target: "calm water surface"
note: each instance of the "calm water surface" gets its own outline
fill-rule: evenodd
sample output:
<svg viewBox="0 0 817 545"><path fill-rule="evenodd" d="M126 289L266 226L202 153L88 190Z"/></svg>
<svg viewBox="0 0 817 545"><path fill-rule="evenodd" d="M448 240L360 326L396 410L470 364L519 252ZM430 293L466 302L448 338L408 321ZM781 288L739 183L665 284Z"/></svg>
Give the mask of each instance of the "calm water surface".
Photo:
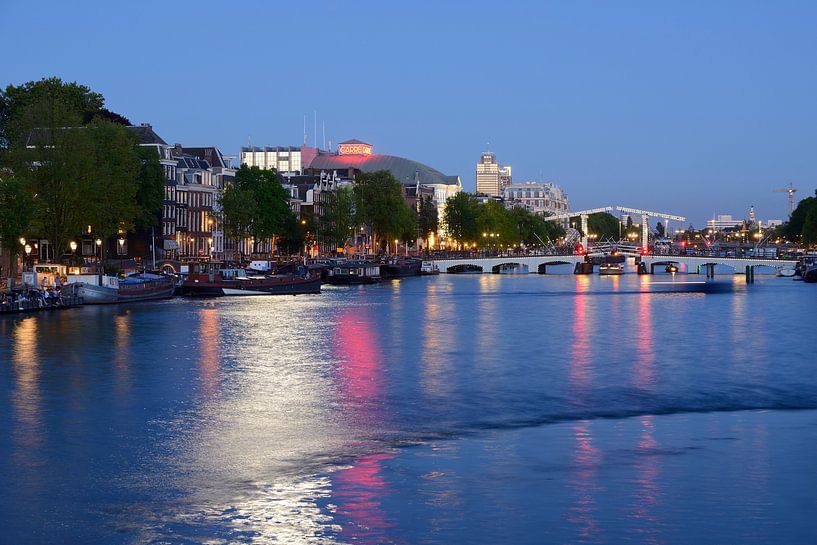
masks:
<svg viewBox="0 0 817 545"><path fill-rule="evenodd" d="M653 293L646 283L662 277L446 275L361 288L326 288L320 296L176 300L127 306L91 307L26 318L0 317L0 543L212 544L233 543L399 544L514 543L803 543L817 543L817 362L815 351L817 288L785 279L763 278L747 288L741 276L718 278L731 287L725 294Z"/></svg>

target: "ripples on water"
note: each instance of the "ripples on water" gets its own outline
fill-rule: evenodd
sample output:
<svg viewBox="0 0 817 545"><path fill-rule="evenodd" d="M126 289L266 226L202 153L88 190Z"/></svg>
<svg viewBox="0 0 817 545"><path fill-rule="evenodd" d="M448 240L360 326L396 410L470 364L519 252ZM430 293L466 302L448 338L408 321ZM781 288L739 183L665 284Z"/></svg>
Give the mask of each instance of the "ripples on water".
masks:
<svg viewBox="0 0 817 545"><path fill-rule="evenodd" d="M645 277L559 277L480 275L413 279L365 288L328 288L319 296L185 300L129 306L85 308L23 319L0 318L0 422L6 431L0 440L0 522L14 543L523 543L555 542L570 543L767 543L784 534L790 543L817 541L813 519L817 465L813 460L816 412L781 410L817 408L813 328L817 290L788 280L764 279L747 288L740 277L721 279L730 289L718 294L654 292Z"/></svg>

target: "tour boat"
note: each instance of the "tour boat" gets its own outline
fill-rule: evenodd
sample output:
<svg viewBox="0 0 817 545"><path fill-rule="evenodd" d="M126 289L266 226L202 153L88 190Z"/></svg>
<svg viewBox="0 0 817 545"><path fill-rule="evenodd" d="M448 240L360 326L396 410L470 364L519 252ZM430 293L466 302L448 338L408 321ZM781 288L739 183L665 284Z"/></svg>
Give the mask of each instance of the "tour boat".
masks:
<svg viewBox="0 0 817 545"><path fill-rule="evenodd" d="M439 269L433 262L427 261L423 261L420 269L419 274L424 276L433 275L437 275L440 273Z"/></svg>
<svg viewBox="0 0 817 545"><path fill-rule="evenodd" d="M624 273L624 268L621 264L615 263L606 263L599 266L599 275L620 275Z"/></svg>
<svg viewBox="0 0 817 545"><path fill-rule="evenodd" d="M183 295L206 296L263 295L286 295L315 294L320 293L321 281L320 277L311 274L303 268L299 274L273 275L248 275L246 270L241 268L226 268L223 263L211 262L191 264L186 278L182 281L179 292Z"/></svg>
<svg viewBox="0 0 817 545"><path fill-rule="evenodd" d="M82 298L84 304L102 304L144 301L164 299L172 297L175 286L172 278L148 273L140 273L127 276L123 279L112 276L94 276L75 283L78 296Z"/></svg>

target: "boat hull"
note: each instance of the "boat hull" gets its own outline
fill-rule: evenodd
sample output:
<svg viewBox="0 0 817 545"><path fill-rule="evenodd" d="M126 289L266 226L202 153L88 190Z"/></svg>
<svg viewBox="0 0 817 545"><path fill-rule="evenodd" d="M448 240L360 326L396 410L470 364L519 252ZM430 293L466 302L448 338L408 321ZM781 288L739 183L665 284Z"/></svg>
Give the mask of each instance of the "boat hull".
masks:
<svg viewBox="0 0 817 545"><path fill-rule="evenodd" d="M181 293L185 295L200 296L240 296L263 295L287 295L316 294L320 293L321 283L320 278L280 277L266 277L257 279L249 278L245 280L203 281L186 281L182 284Z"/></svg>
<svg viewBox="0 0 817 545"><path fill-rule="evenodd" d="M817 266L812 266L804 270L802 277L804 282L809 283L817 283Z"/></svg>
<svg viewBox="0 0 817 545"><path fill-rule="evenodd" d="M168 299L173 296L174 290L173 282L155 282L131 286L124 285L117 288L98 286L83 283L79 285L78 294L85 304L110 304Z"/></svg>

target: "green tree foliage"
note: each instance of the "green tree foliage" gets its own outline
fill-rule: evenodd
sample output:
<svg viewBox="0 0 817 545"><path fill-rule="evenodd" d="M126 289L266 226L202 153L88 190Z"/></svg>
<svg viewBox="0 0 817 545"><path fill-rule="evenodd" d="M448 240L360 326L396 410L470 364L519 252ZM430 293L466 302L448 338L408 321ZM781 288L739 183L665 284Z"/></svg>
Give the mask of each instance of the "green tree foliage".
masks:
<svg viewBox="0 0 817 545"><path fill-rule="evenodd" d="M656 223L655 228L655 232L658 237L664 237L665 235L665 228L662 222L661 223L660 221Z"/></svg>
<svg viewBox="0 0 817 545"><path fill-rule="evenodd" d="M255 240L256 245L269 238L273 239L272 247L275 247L275 238L283 233L292 213L289 204L289 195L280 182L278 173L274 169L266 170L253 166L242 165L236 174L233 184L236 188L249 192L255 202L249 226L249 232ZM238 211L224 209L225 218L230 214Z"/></svg>
<svg viewBox="0 0 817 545"><path fill-rule="evenodd" d="M24 147L32 129L42 127L73 127L80 126L84 120L92 118L89 114L103 110L104 98L98 93L93 92L87 87L74 82L66 83L55 77L25 83L19 86L10 85L0 93L0 148L19 148Z"/></svg>
<svg viewBox="0 0 817 545"><path fill-rule="evenodd" d="M343 247L347 240L352 234L351 230L354 224L354 212L355 198L354 191L350 185L339 187L336 191L322 193L322 212L319 224L319 231L322 241L336 247Z"/></svg>
<svg viewBox="0 0 817 545"><path fill-rule="evenodd" d="M429 196L419 201L419 206L417 222L418 226L418 235L424 240L429 240L430 236L438 231L439 227L439 220L437 207Z"/></svg>
<svg viewBox="0 0 817 545"><path fill-rule="evenodd" d="M564 229L556 222L547 220L545 217L533 213L527 209L522 207L514 207L508 211L512 223L516 226L518 242L530 246L540 246L550 241L554 241L564 235Z"/></svg>
<svg viewBox="0 0 817 545"><path fill-rule="evenodd" d="M26 185L23 181L8 173L4 174L0 173L0 242L10 256L12 263L22 246L17 241L27 233L34 211L34 200Z"/></svg>
<svg viewBox="0 0 817 545"><path fill-rule="evenodd" d="M585 233L586 235L591 233L597 235L599 240L603 240L609 238L618 239L620 230L619 220L613 215L605 212L588 215L588 225L589 233Z"/></svg>
<svg viewBox="0 0 817 545"><path fill-rule="evenodd" d="M475 242L480 238L481 234L477 220L477 216L479 205L475 195L464 192L460 192L446 199L446 205L443 220L449 236L459 243L470 242Z"/></svg>
<svg viewBox="0 0 817 545"><path fill-rule="evenodd" d="M306 239L305 234L306 226L302 224L294 214L290 214L284 221L283 228L279 235L280 239L279 245L286 254L291 255L298 254L303 247Z"/></svg>
<svg viewBox="0 0 817 545"><path fill-rule="evenodd" d="M140 167L137 179L138 185L136 196L137 206L137 214L135 218L136 227L143 229L147 228L158 223L164 198L165 184L165 177L163 168L159 161L159 156L154 148L139 146L137 150L140 161Z"/></svg>
<svg viewBox="0 0 817 545"><path fill-rule="evenodd" d="M161 206L164 181L158 157L150 158L140 152L135 136L122 126L129 120L103 108L104 100L102 96L77 83L64 83L58 78L51 78L9 87L0 93L0 164L12 171L25 186L27 192L35 196L30 228L31 234L47 238L51 243L57 256L67 248L68 242L91 226L94 235L107 236L132 229L136 225L144 227L152 223Z"/></svg>
<svg viewBox="0 0 817 545"><path fill-rule="evenodd" d="M505 207L502 203L493 200L489 200L479 206L477 212L477 221L478 231L480 231L481 241L487 245L495 246L513 244L518 238L518 231L517 226L513 224L510 212Z"/></svg>
<svg viewBox="0 0 817 545"><path fill-rule="evenodd" d="M786 227L786 235L789 240L794 241L799 241L804 234L804 229L806 218L811 210L817 206L817 190L814 197L808 197L801 200L796 208L791 215Z"/></svg>
<svg viewBox="0 0 817 545"><path fill-rule="evenodd" d="M223 216L222 225L225 236L233 240L236 253L240 248L240 240L250 236L257 205L254 195L250 190L230 182L225 188L220 198L220 204Z"/></svg>
<svg viewBox="0 0 817 545"><path fill-rule="evenodd" d="M804 244L812 245L817 244L817 202L813 205L812 205L805 218L802 230L802 240Z"/></svg>
<svg viewBox="0 0 817 545"><path fill-rule="evenodd" d="M405 204L402 187L390 172L384 170L371 173L361 173L357 175L354 188L355 206L355 223L368 226L373 235L373 245L377 245L378 236L383 242L397 240L412 240L416 235L416 219L413 211Z"/></svg>

